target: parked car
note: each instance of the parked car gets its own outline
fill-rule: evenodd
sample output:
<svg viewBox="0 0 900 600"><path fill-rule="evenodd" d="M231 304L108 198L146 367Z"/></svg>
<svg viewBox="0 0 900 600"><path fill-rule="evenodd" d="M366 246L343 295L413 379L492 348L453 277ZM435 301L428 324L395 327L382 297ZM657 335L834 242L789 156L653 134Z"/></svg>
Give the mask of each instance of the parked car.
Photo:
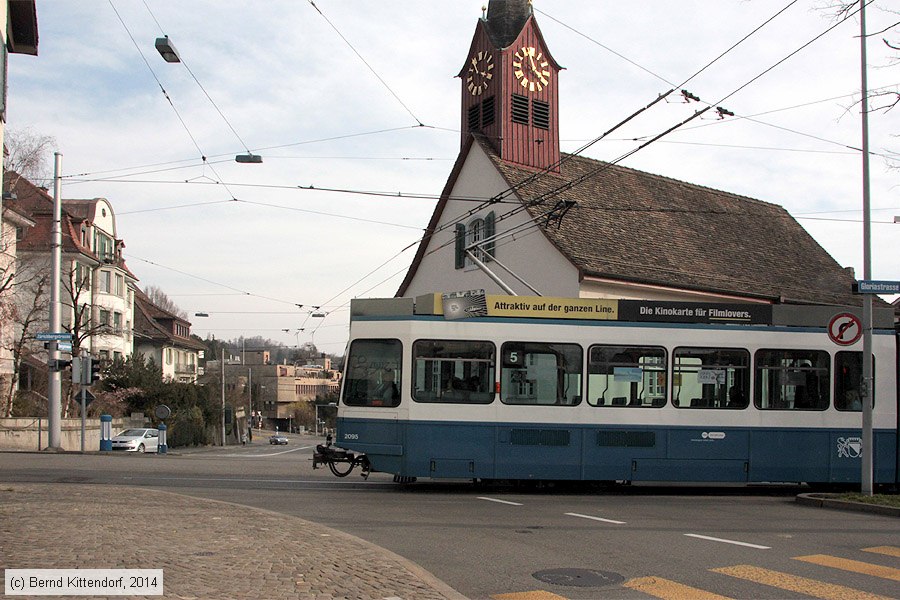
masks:
<svg viewBox="0 0 900 600"><path fill-rule="evenodd" d="M281 434L275 434L269 437L269 443L273 445L288 445L288 439L285 435Z"/></svg>
<svg viewBox="0 0 900 600"><path fill-rule="evenodd" d="M123 431L111 438L112 446L113 451L120 450L143 453L146 452L157 452L159 439L159 430L152 428L136 428Z"/></svg>

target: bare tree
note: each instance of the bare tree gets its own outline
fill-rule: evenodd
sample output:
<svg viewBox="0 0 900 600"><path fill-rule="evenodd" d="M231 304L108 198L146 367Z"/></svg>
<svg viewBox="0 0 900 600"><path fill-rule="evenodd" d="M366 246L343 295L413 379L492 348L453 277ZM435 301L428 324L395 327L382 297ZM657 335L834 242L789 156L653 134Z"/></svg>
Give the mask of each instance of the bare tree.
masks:
<svg viewBox="0 0 900 600"><path fill-rule="evenodd" d="M49 165L49 157L56 146L56 140L52 137L38 134L28 128L20 130L7 128L4 135L5 155L4 170L8 172L15 172L19 179L23 177L37 185L48 184L52 179L52 172ZM8 182L9 187L15 187L16 180Z"/></svg>
<svg viewBox="0 0 900 600"><path fill-rule="evenodd" d="M188 316L187 312L182 309L164 293L162 289L153 285L149 285L144 289L144 293L148 296L153 304L181 318L186 320Z"/></svg>
<svg viewBox="0 0 900 600"><path fill-rule="evenodd" d="M7 417L13 416L15 401L15 385L25 359L32 354L37 331L46 320L49 309L50 265L29 258L19 260L15 281L15 294L7 301L0 304L0 319L5 319L14 325L15 334L4 343L5 349L12 353L12 372L10 380L6 382L1 393L0 415Z"/></svg>

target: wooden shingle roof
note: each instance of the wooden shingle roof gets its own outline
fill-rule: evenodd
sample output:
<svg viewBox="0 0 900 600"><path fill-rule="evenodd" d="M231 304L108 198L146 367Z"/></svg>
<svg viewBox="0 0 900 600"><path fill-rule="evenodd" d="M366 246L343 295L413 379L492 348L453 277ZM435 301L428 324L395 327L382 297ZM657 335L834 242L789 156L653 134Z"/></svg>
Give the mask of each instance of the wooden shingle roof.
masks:
<svg viewBox="0 0 900 600"><path fill-rule="evenodd" d="M600 280L732 296L775 303L861 306L861 296L852 294L853 274L835 261L783 207L755 199L588 158L564 154L560 173L539 173L501 160L488 141L473 135L462 150L432 216L424 238L396 295L403 296L413 279L469 153L476 144L489 156L494 166L534 218L563 201L575 203L560 221L539 221L543 235L579 270L581 278L595 278ZM888 306L884 301L876 298L876 306ZM589 174L575 186L570 184Z"/></svg>
<svg viewBox="0 0 900 600"><path fill-rule="evenodd" d="M862 301L852 293L853 275L837 263L782 206L583 157L566 155L560 174L544 174L516 190L532 215L541 214L560 200L576 202L561 221L541 228L550 241L586 276L714 293L730 294L788 303L858 305ZM487 143L481 144L510 186L526 180L535 173L500 160ZM592 176L568 190L562 186L591 172Z"/></svg>

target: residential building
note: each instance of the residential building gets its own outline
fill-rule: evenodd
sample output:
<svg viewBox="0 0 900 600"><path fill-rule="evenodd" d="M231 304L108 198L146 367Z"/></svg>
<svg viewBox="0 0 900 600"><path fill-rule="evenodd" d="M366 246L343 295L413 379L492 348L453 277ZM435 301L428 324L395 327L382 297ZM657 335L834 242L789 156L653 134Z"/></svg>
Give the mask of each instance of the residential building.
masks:
<svg viewBox="0 0 900 600"><path fill-rule="evenodd" d="M12 202L12 196L4 186L0 200L0 407L6 407L15 389L14 348L14 305L13 296L17 243L16 232L34 226L33 222ZM0 59L0 143L5 160L6 152L4 138L7 108L8 75L7 70L9 54L23 54L36 56L38 52L38 26L35 0L5 0L0 9L0 45L2 52Z"/></svg>
<svg viewBox="0 0 900 600"><path fill-rule="evenodd" d="M780 206L750 198L559 151L559 67L543 37L528 0L491 0L485 17L479 20L462 72L461 150L397 296L413 297L427 293L485 289L486 293L596 298L613 298L712 302L859 305L861 300L851 292L853 278ZM496 277L489 276L477 263L483 263ZM471 197L492 200L473 205Z"/></svg>
<svg viewBox="0 0 900 600"><path fill-rule="evenodd" d="M103 197L85 200L63 200L61 214L62 250L60 293L62 307L61 320L63 330L73 333L73 353L88 352L103 360L123 359L132 353L133 345L132 335L134 307L133 288L138 279L128 268L122 256L123 241L117 238L115 216L111 203ZM17 196L17 202L36 224L24 233L18 243L17 270L36 280L43 280L45 284L37 296L22 294L18 299L23 312L46 300L49 294L53 200L46 190L38 187L15 173L5 173L6 183ZM42 319L17 325L30 328L31 335L49 327L45 312Z"/></svg>
<svg viewBox="0 0 900 600"><path fill-rule="evenodd" d="M191 322L154 304L147 295L138 289L134 289L134 356L142 355L147 360L152 359L155 365L161 368L163 380L191 383L196 383L198 374L199 355L207 346L191 337L190 330Z"/></svg>
<svg viewBox="0 0 900 600"><path fill-rule="evenodd" d="M16 368L14 358L17 354L18 346L14 324L19 319L15 300L17 288L28 287L29 281L20 282L16 275L17 239L29 228L33 227L35 223L10 199L3 206L0 222L0 417L11 408L10 403L16 387Z"/></svg>

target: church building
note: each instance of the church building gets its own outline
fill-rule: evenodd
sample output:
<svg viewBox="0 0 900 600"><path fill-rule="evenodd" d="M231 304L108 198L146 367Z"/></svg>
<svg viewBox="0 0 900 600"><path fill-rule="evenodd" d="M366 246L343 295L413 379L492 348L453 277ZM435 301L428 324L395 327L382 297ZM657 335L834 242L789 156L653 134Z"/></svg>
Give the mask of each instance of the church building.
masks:
<svg viewBox="0 0 900 600"><path fill-rule="evenodd" d="M560 151L559 118L559 79L562 71L541 31L529 0L490 0L486 15L478 20L468 54L461 58L461 150L409 270L396 295L411 298L422 294L482 289L491 294L736 303L860 305L862 301L852 293L853 273L841 267L784 208L770 203Z"/></svg>

